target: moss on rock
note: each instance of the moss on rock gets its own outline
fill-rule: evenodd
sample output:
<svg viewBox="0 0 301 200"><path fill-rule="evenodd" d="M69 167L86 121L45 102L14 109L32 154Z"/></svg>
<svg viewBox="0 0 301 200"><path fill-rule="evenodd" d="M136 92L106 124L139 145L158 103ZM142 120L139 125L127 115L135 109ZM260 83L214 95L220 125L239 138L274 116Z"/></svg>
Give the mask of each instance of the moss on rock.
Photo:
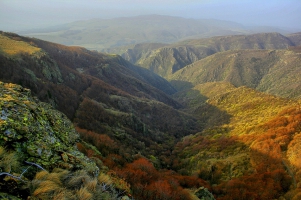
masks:
<svg viewBox="0 0 301 200"><path fill-rule="evenodd" d="M0 82L0 146L5 146L9 149L17 152L26 161L37 163L47 169L52 169L56 167L65 168L70 170L81 169L87 170L90 173L97 175L98 173L98 169L95 163L78 151L76 143L79 139L79 135L75 130L72 123L65 115L58 111L53 109L50 105L39 101L35 98L31 96L30 90L14 84Z"/></svg>

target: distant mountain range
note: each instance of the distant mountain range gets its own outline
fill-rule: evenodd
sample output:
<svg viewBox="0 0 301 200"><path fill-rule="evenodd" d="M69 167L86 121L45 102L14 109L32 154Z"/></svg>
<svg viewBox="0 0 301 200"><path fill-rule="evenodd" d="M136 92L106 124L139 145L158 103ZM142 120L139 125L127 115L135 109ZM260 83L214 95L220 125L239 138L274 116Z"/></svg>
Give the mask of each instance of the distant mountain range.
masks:
<svg viewBox="0 0 301 200"><path fill-rule="evenodd" d="M301 61L300 53L293 50L234 50L215 54L198 61L176 72L170 79L178 89L184 89L189 83L194 86L201 83L221 81L230 82L236 86L247 86L258 90L264 92L283 97L292 98L301 98L301 93L300 89L301 85L300 79L297 75L301 73L299 65Z"/></svg>
<svg viewBox="0 0 301 200"><path fill-rule="evenodd" d="M276 95L284 97L296 98L300 96L299 88L301 84L294 74L299 74L298 62L300 62L300 55L297 47L300 43L301 33L297 33L284 36L278 33L257 33L259 34L223 36L202 39L187 40L170 45L158 44L139 44L135 45L131 48L116 48L109 51L119 53L126 59L142 67L149 69L167 79L179 90L186 89L201 83L220 81L227 81L237 86L243 85ZM290 84L292 80L294 84ZM285 60L285 65L282 61Z"/></svg>
<svg viewBox="0 0 301 200"><path fill-rule="evenodd" d="M291 46L299 45L300 41L299 39L301 34L297 33L292 35L284 36L278 33L257 33L259 34L222 36L200 39L185 40L180 42L169 45L159 44L138 44L131 47L124 47L109 49L106 51L109 53L116 53L121 55L126 59L134 63L150 70L166 78L167 78L178 70L190 64L215 53L231 50L248 49L285 49Z"/></svg>
<svg viewBox="0 0 301 200"><path fill-rule="evenodd" d="M267 27L260 30L253 28L247 28L240 24L228 21L208 19L189 19L178 17L159 15L146 15L144 16L128 17L109 19L95 19L75 22L49 28L45 29L40 29L23 32L18 32L20 34L45 40L66 45L72 45L81 46L93 50L97 50L141 43L173 43L182 40L192 38L205 38L215 36L227 35L246 34L257 32L275 32L288 33L288 32L271 27Z"/></svg>

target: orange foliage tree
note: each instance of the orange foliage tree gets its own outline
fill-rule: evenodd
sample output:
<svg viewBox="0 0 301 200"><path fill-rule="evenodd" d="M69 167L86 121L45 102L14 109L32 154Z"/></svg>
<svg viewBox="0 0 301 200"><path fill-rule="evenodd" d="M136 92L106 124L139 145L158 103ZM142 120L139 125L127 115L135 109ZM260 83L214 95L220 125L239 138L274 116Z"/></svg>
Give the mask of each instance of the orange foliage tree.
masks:
<svg viewBox="0 0 301 200"><path fill-rule="evenodd" d="M141 157L136 160L132 163L128 164L123 168L118 171L119 176L123 178L130 183L133 194L136 199L146 199L151 200L170 199L177 200L184 199L182 200L192 199L191 195L188 191L183 189L183 187L196 188L203 186L209 187L205 181L195 177L182 176L174 172L170 171L159 171L155 168L151 162L146 159Z"/></svg>
<svg viewBox="0 0 301 200"><path fill-rule="evenodd" d="M102 155L106 156L111 153L116 152L114 153L118 153L118 144L112 139L107 135L103 134L99 134L92 131L91 131L77 127L76 129L79 133L82 139L87 142L94 145L102 154Z"/></svg>

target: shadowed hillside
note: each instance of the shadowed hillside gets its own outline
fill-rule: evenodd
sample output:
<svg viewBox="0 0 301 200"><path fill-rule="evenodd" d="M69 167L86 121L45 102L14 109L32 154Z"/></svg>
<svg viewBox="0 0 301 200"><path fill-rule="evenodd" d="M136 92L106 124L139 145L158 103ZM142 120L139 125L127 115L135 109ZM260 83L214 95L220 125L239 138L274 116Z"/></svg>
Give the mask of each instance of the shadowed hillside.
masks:
<svg viewBox="0 0 301 200"><path fill-rule="evenodd" d="M92 52L80 47L68 47L35 39L26 38L13 34L1 33L2 40L8 41L12 44L11 48L18 49L20 44L29 46L36 51L32 53L21 50L15 54L10 53L3 47L0 60L1 66L1 80L7 82L13 82L29 88L40 100L51 103L54 107L66 114L78 126L83 129L92 130L98 133L105 133L119 142L122 147L118 150L123 154L127 152L131 155L142 151L148 154L153 153L147 149L169 140L171 145L176 139L199 130L196 120L189 115L175 109L182 106L164 92L152 86L152 84L170 93L175 91L167 81L147 70L132 65L120 57ZM156 148L158 152L163 149Z"/></svg>
<svg viewBox="0 0 301 200"><path fill-rule="evenodd" d="M301 45L301 32L297 32L299 33L289 34L287 37L296 45Z"/></svg>

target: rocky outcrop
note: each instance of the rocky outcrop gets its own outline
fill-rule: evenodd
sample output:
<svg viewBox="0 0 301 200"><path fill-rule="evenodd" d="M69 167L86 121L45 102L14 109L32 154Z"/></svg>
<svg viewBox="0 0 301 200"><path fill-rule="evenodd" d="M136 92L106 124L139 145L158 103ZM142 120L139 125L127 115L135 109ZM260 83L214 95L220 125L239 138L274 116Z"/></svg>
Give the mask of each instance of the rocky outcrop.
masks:
<svg viewBox="0 0 301 200"><path fill-rule="evenodd" d="M37 164L48 170L50 170L57 167L72 170L83 169L96 176L98 173L98 168L95 163L79 152L76 146L76 143L79 139L79 135L75 130L72 123L65 115L58 111L53 109L50 105L39 101L35 98L31 96L30 90L15 84L0 82L0 145L11 151L17 152L19 158L25 161Z"/></svg>

